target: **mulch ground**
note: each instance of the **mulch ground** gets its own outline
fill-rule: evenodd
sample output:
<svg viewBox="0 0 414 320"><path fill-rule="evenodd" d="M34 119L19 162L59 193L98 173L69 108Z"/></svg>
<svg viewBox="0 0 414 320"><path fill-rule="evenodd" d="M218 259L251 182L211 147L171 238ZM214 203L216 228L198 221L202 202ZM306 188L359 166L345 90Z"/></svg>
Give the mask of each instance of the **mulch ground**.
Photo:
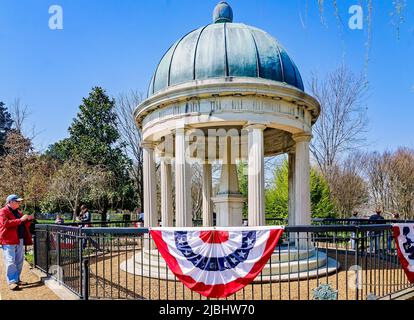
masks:
<svg viewBox="0 0 414 320"><path fill-rule="evenodd" d="M22 278L21 280L29 284L25 286L21 286L19 290L15 291L12 291L8 289L7 285L3 260L2 250L0 248L0 300L59 300L59 298L48 288L42 283L38 277L31 272L30 265L25 261L22 273Z"/></svg>

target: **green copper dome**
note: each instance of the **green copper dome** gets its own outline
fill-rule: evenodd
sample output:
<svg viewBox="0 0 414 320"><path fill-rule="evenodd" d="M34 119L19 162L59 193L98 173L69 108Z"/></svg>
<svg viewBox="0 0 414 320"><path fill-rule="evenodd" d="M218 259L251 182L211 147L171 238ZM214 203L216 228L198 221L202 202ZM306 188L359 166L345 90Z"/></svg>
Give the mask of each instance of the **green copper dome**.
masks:
<svg viewBox="0 0 414 320"><path fill-rule="evenodd" d="M191 32L175 43L162 58L152 79L149 89L148 97L172 86L196 80L229 77L238 77L261 78L285 83L304 91L302 79L298 69L283 47L279 44L277 40L262 30L240 23L233 23L233 13L230 6L224 2L220 2L215 9L213 15L214 23Z"/></svg>

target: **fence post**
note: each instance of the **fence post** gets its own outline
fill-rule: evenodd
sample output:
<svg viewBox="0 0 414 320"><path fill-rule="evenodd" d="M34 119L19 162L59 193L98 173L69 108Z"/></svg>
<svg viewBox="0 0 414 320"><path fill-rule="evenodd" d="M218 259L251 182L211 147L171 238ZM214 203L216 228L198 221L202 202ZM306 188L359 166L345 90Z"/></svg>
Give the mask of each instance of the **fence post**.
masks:
<svg viewBox="0 0 414 320"><path fill-rule="evenodd" d="M360 255L359 241L360 231L358 226L356 226L354 244L355 242L355 264L358 268L359 264L359 253ZM359 299L359 284L361 283L362 279L359 279L359 269L357 269L357 282L355 288L356 293L356 297L355 297L358 302Z"/></svg>
<svg viewBox="0 0 414 320"><path fill-rule="evenodd" d="M34 233L32 236L33 246L33 259L34 259L33 263L34 265L32 266L36 267L37 265L37 234L36 236L37 231L35 228Z"/></svg>
<svg viewBox="0 0 414 320"><path fill-rule="evenodd" d="M83 263L83 300L88 300L89 298L89 260L84 258Z"/></svg>
<svg viewBox="0 0 414 320"><path fill-rule="evenodd" d="M46 270L45 270L48 276L49 274L49 266L50 250L49 252L50 246L50 239L49 226L47 226L46 229Z"/></svg>
<svg viewBox="0 0 414 320"><path fill-rule="evenodd" d="M83 246L81 227L78 231L78 252L79 270L80 270L79 277L79 284L80 288L79 293L81 295L83 291L83 262L82 264L83 258L83 251L82 244Z"/></svg>
<svg viewBox="0 0 414 320"><path fill-rule="evenodd" d="M56 258L56 262L59 267L61 266L61 236L59 230L56 237L57 252L56 250L57 257Z"/></svg>

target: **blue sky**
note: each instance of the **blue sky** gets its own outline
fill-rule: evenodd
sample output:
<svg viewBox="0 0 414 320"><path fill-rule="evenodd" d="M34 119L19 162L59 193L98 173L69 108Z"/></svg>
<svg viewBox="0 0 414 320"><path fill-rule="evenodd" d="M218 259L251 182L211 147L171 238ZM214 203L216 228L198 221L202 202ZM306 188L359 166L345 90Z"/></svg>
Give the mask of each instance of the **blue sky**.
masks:
<svg viewBox="0 0 414 320"><path fill-rule="evenodd" d="M93 86L103 86L112 97L130 90L146 91L153 72L161 57L171 44L188 32L211 22L212 11L218 0L148 0L0 0L0 100L9 105L16 97L29 106L31 112L28 127L34 125L39 133L35 140L36 147L42 151L50 144L67 136L67 129L78 110L82 97L86 96ZM325 0L324 25L321 21L316 0L229 0L234 12L234 20L264 29L278 39L287 49L300 69L306 83L312 71L323 75L343 62L356 72L363 72L366 61L368 26L365 20L364 30L352 30L347 27L350 16L348 10L351 5L359 4L360 0L339 0L339 13L343 26L339 29L331 1ZM407 1L404 24L402 24L399 38L389 13L393 11L392 0L373 0L372 41L367 72L367 76L370 83L370 94L367 102L369 122L368 149L381 151L402 146L414 147L414 3ZM50 15L48 11L51 5L60 5L63 10L63 30L50 30L48 25Z"/></svg>

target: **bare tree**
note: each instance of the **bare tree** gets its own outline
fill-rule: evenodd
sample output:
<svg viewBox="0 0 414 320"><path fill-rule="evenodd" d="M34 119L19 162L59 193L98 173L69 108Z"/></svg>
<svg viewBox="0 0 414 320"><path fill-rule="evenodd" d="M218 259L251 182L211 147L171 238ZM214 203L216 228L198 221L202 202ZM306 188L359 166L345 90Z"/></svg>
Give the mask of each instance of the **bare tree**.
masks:
<svg viewBox="0 0 414 320"><path fill-rule="evenodd" d="M124 199L118 199L114 198L115 194L113 191L115 187L116 183L116 179L113 172L107 170L102 166L96 166L89 168L89 180L92 182L89 188L87 195L87 199L94 204L101 216L102 223L103 222L107 221L107 212L110 206L112 206L116 203L117 205Z"/></svg>
<svg viewBox="0 0 414 320"><path fill-rule="evenodd" d="M54 174L60 167L60 163L56 160L46 157L37 155L33 157L33 161L30 161L28 168L26 169L28 174L26 184L25 192L24 196L25 202L24 200L25 205L34 210L38 210L41 206L43 200L47 198L52 179Z"/></svg>
<svg viewBox="0 0 414 320"><path fill-rule="evenodd" d="M75 221L80 203L87 197L92 187L101 184L104 176L102 167L92 167L87 165L81 160L72 159L65 162L61 169L57 171L54 175L49 189L48 198L48 202L63 203L72 209L73 214L73 218Z"/></svg>
<svg viewBox="0 0 414 320"><path fill-rule="evenodd" d="M333 165L330 186L331 194L338 210L341 218L348 218L355 209L368 203L369 199L368 185L364 179L365 168L366 164L366 156L361 153L352 153L339 165Z"/></svg>
<svg viewBox="0 0 414 320"><path fill-rule="evenodd" d="M320 79L317 75L313 74L310 84L312 93L319 101L321 105L321 114L318 121L313 128L314 140L311 146L311 151L320 169L329 181L330 170L340 159L343 155L361 146L365 140L364 134L367 130L367 125L366 108L363 103L367 93L367 84L362 75L355 75L346 66L341 66L327 75L324 79Z"/></svg>
<svg viewBox="0 0 414 320"><path fill-rule="evenodd" d="M367 157L367 162L366 175L368 180L371 196L372 205L379 208L383 210L387 210L392 208L392 204L391 183L389 173L389 169L392 155L388 151L381 154L377 152L374 152Z"/></svg>
<svg viewBox="0 0 414 320"><path fill-rule="evenodd" d="M143 181L142 177L143 173L143 155L141 145L141 138L142 140L141 131L137 128L133 114L135 109L142 100L142 95L135 91L132 91L128 94L121 94L116 101L116 108L118 120L118 130L124 143L126 153L132 159L133 163L131 174L134 180L136 191L140 201L140 206L143 207L144 200L143 197Z"/></svg>
<svg viewBox="0 0 414 320"><path fill-rule="evenodd" d="M401 215L407 219L409 218L413 218L414 202L414 150L406 148L400 148L394 154L390 161L389 172L393 201L393 211L398 211Z"/></svg>
<svg viewBox="0 0 414 320"><path fill-rule="evenodd" d="M32 141L37 137L39 133L37 130L35 125L29 128L27 127L27 123L31 113L29 109L28 105L22 103L20 98L16 98L11 105L11 117L13 121L13 129L25 136Z"/></svg>
<svg viewBox="0 0 414 320"><path fill-rule="evenodd" d="M23 132L23 127L27 120L30 115L30 113L27 105L23 105L21 102L20 98L16 98L12 104L11 107L11 117L12 115L14 129L21 133Z"/></svg>
<svg viewBox="0 0 414 320"><path fill-rule="evenodd" d="M375 205L382 208L383 211L397 212L406 219L413 218L414 200L414 150L406 148L400 148L395 153L385 152L382 154L374 153L369 156L369 164L367 174L373 200Z"/></svg>

